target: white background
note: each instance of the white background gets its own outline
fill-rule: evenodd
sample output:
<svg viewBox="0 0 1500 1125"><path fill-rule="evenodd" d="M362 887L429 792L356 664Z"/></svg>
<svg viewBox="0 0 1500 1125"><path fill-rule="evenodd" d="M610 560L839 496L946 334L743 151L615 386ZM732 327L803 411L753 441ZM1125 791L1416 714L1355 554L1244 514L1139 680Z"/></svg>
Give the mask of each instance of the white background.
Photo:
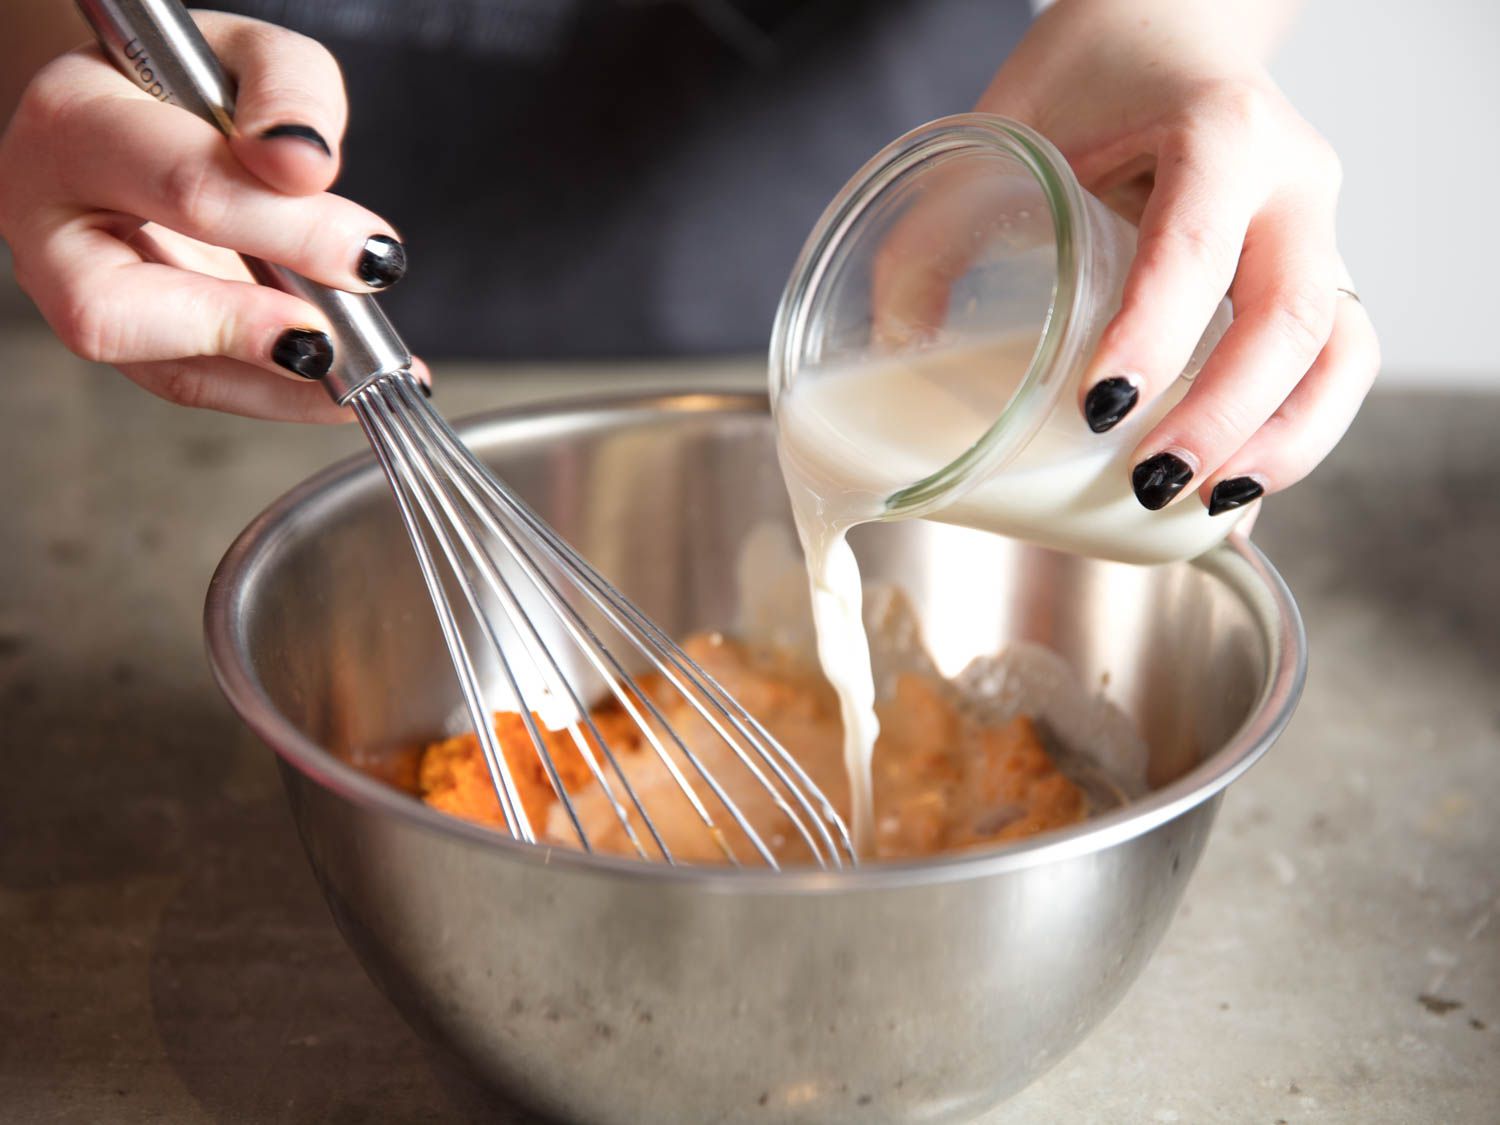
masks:
<svg viewBox="0 0 1500 1125"><path fill-rule="evenodd" d="M1341 153L1345 174L1340 220L1340 247L1381 335L1386 380L1500 388L1500 168L1500 0L1308 0L1298 23L1277 56L1272 69L1290 98Z"/></svg>

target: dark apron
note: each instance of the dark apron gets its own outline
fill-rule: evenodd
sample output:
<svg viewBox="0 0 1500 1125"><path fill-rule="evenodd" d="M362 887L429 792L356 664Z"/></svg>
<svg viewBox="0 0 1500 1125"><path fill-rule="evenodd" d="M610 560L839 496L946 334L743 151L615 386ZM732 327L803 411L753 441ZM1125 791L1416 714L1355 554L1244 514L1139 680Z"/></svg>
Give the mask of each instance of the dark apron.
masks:
<svg viewBox="0 0 1500 1125"><path fill-rule="evenodd" d="M326 43L344 67L352 113L339 190L389 218L409 246L411 272L383 301L415 350L432 357L627 356L762 350L792 261L822 208L855 170L889 140L927 119L970 109L1027 24L1025 0L288 0L213 0L206 4L291 26Z"/></svg>

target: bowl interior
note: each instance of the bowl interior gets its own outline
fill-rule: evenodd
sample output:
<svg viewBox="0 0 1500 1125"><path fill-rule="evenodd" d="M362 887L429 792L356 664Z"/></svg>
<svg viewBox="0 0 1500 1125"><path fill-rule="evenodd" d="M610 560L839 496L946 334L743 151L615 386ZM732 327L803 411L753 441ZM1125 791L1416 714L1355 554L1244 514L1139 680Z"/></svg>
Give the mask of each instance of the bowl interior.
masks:
<svg viewBox="0 0 1500 1125"><path fill-rule="evenodd" d="M1149 748L1148 782L1155 789L1170 784L1230 743L1264 698L1278 662L1273 599L1244 556L1223 550L1191 564L1141 568L1049 552L974 531L919 521L864 527L853 540L867 579L901 586L917 609L928 646L946 672L1019 639L1047 645L1133 719ZM491 417L462 428L471 447L610 580L672 635L744 626L769 613L789 614L802 584L791 523L763 401L756 397L685 395ZM341 757L374 755L468 726L436 621L387 487L374 463L336 468L269 512L247 535L242 577L233 599L238 659L275 711L309 740Z"/></svg>

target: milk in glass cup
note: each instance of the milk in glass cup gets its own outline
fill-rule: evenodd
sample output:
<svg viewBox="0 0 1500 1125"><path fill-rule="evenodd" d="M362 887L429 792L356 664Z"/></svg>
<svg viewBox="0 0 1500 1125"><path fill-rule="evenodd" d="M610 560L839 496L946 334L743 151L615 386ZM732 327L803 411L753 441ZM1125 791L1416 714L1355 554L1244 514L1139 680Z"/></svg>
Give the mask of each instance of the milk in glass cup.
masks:
<svg viewBox="0 0 1500 1125"><path fill-rule="evenodd" d="M1135 245L1135 228L1081 188L1060 153L1034 130L1008 119L972 113L931 122L892 143L857 174L825 211L799 257L777 313L770 356L770 380L780 456L804 534L819 522L835 535L856 523L921 516L984 529L1059 549L1137 564L1195 557L1224 538L1245 511L1211 516L1192 496L1157 512L1142 507L1132 491L1130 457L1145 434L1182 396L1231 319L1222 304L1188 367L1167 391L1102 435L1089 430L1078 407L1080 379L1105 326L1117 310Z"/></svg>

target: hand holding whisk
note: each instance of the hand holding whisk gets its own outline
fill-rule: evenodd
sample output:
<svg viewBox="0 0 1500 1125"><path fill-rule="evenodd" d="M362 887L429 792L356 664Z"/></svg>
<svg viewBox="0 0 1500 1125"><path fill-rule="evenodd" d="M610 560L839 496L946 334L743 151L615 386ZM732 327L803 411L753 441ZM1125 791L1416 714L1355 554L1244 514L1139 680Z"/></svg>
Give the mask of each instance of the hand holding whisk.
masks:
<svg viewBox="0 0 1500 1125"><path fill-rule="evenodd" d="M523 806L513 769L527 749L539 760L580 847L592 851L591 829L557 767L559 750L574 752L607 804L610 818L640 857L677 862L661 808L625 763L585 703L590 694L610 699L648 747L655 776L668 778L673 801L731 862L757 861L776 868L775 840L788 835L819 865L836 867L855 861L851 840L836 810L784 748L658 627L620 594L479 461L425 399L411 373L412 357L372 297L326 288L276 264L245 258L258 282L296 295L321 308L332 324L336 358L322 382L334 401L353 409L389 481L429 593L509 831L518 839L536 842L540 833ZM79 0L80 9L122 71L164 102L178 105L228 132L233 129L234 95L230 81L178 0ZM502 746L490 715L502 701L520 714L529 747ZM711 732L711 746L685 739L668 719L665 692L686 703L696 732ZM631 673L648 668L659 686L648 689Z"/></svg>

